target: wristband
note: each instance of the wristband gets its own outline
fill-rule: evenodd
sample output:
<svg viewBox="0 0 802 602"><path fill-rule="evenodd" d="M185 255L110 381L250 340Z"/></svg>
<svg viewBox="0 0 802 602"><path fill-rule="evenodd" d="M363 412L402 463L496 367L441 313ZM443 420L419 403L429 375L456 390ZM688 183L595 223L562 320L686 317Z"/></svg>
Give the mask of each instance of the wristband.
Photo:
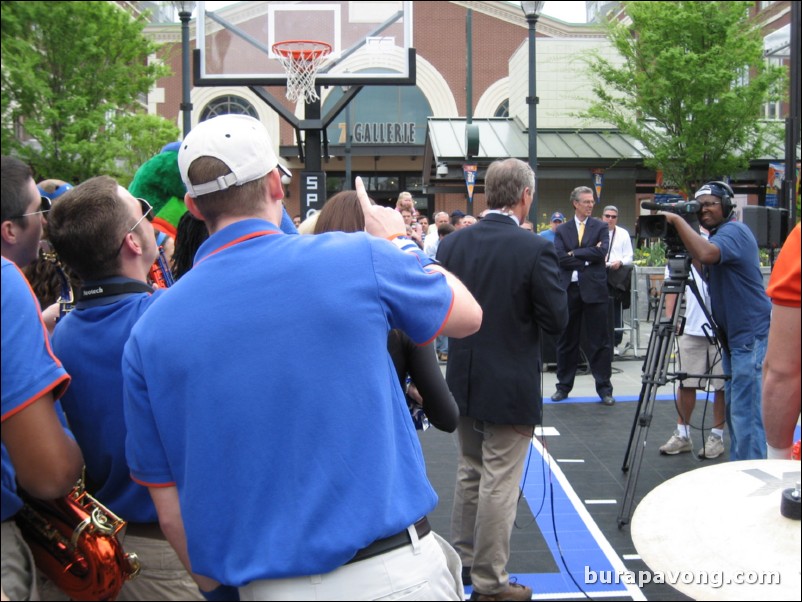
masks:
<svg viewBox="0 0 802 602"><path fill-rule="evenodd" d="M214 602L239 602L240 598L238 588L233 586L223 585L222 584L213 590L207 591L199 590L202 596L207 600Z"/></svg>
<svg viewBox="0 0 802 602"><path fill-rule="evenodd" d="M435 265L439 265L438 261L430 257L420 249L416 243L409 238L404 236L398 236L389 241L402 251L416 256L418 259L422 267L434 264Z"/></svg>
<svg viewBox="0 0 802 602"><path fill-rule="evenodd" d="M415 242L410 238L406 236L396 236L390 239L390 241L401 250L407 252L413 251L414 249L419 248Z"/></svg>

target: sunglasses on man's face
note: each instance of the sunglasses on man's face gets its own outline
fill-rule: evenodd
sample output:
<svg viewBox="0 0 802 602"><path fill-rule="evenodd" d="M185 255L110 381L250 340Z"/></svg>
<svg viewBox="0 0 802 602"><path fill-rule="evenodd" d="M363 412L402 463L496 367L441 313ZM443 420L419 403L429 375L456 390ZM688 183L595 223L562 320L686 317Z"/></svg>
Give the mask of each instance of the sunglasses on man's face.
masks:
<svg viewBox="0 0 802 602"><path fill-rule="evenodd" d="M42 214L49 212L52 206L52 202L49 198L44 196L40 196L40 206L38 211L31 212L10 218L11 219L16 219L25 217L33 215L37 215Z"/></svg>
<svg viewBox="0 0 802 602"><path fill-rule="evenodd" d="M139 204L143 214L141 218L129 229L126 235L131 232L135 230L138 225L145 219L149 221L153 221L153 208L147 200L143 198L136 198Z"/></svg>
<svg viewBox="0 0 802 602"><path fill-rule="evenodd" d="M613 219L617 219L618 216L616 215L606 214L605 213L604 218Z"/></svg>
<svg viewBox="0 0 802 602"><path fill-rule="evenodd" d="M136 199L140 206L143 214L136 222L125 234L116 254L119 254L125 242L127 235L134 231L141 222L146 219L152 222L153 220L153 208L147 200L143 198L136 198Z"/></svg>
<svg viewBox="0 0 802 602"><path fill-rule="evenodd" d="M150 203L146 199L142 198L135 198L138 202L143 213L143 218L145 218L151 222L154 220L154 209Z"/></svg>

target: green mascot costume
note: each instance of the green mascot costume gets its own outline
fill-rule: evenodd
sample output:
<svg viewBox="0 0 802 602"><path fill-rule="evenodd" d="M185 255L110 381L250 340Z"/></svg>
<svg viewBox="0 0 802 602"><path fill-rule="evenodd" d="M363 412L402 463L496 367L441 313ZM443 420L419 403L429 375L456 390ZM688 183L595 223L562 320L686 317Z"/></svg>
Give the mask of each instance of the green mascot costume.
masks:
<svg viewBox="0 0 802 602"><path fill-rule="evenodd" d="M186 190L181 178L177 158L181 142L174 142L168 144L155 156L142 165L137 171L128 189L134 197L140 197L148 200L154 209L155 218L152 225L161 234L157 239L161 246L164 235L175 238L179 220L187 210L183 200ZM284 233L291 234L299 233L284 208L281 223L277 224ZM283 174L291 175L284 166L278 165Z"/></svg>
<svg viewBox="0 0 802 602"><path fill-rule="evenodd" d="M167 145L156 155L141 166L137 171L128 189L134 197L140 197L148 200L154 209L153 227L159 232L175 238L177 225L181 217L187 210L183 200L186 190L180 175L177 158L180 142L175 142Z"/></svg>

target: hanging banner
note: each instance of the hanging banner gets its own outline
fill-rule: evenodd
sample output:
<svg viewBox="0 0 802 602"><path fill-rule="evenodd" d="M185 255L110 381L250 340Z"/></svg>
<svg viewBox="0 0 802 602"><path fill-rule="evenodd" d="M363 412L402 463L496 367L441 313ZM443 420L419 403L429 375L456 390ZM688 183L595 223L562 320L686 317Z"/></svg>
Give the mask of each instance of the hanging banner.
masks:
<svg viewBox="0 0 802 602"><path fill-rule="evenodd" d="M592 169L594 187L596 195L596 199L597 203L601 202L604 177L604 169Z"/></svg>
<svg viewBox="0 0 802 602"><path fill-rule="evenodd" d="M463 169L466 185L468 193L468 203L472 205L472 199L476 180L477 166L476 164L464 164Z"/></svg>
<svg viewBox="0 0 802 602"><path fill-rule="evenodd" d="M687 196L681 191L679 187L668 181L664 180L663 173L660 169L656 173L656 177L654 201L656 203L661 203L674 202L679 198L687 201Z"/></svg>
<svg viewBox="0 0 802 602"><path fill-rule="evenodd" d="M765 200L765 207L779 207L782 193L782 187L785 174L785 165L780 163L769 163Z"/></svg>

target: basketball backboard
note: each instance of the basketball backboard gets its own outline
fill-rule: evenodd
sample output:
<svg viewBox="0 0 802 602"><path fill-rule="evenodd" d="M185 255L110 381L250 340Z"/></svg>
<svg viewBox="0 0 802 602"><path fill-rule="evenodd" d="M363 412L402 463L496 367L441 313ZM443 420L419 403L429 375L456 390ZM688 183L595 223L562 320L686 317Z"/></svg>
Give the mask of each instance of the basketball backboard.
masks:
<svg viewBox="0 0 802 602"><path fill-rule="evenodd" d="M206 11L206 2L199 2L197 10L197 49L195 55L195 85L245 85L268 86L286 84L287 76L272 47L275 43L291 40L308 40L324 42L333 48L317 74L316 84L321 86L340 85L401 85L415 83L415 54L412 31L412 1L371 2L342 1L324 2L270 1L266 2L242 2L217 11Z"/></svg>

